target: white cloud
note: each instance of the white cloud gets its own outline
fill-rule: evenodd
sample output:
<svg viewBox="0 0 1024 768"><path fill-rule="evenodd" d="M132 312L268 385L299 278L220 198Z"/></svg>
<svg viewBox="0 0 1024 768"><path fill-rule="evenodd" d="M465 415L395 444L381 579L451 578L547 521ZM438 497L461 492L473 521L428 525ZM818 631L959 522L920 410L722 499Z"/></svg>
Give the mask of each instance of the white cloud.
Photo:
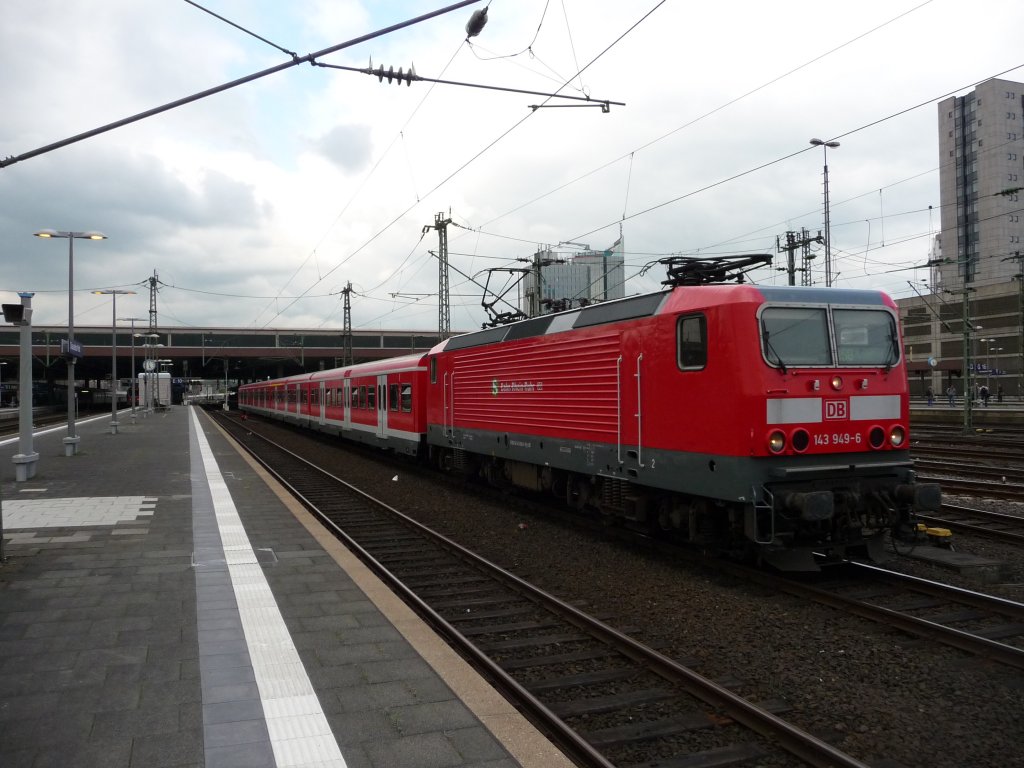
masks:
<svg viewBox="0 0 1024 768"><path fill-rule="evenodd" d="M885 273L925 262L929 232L939 225L935 100L1018 64L1022 7L1008 0L992 0L969 13L950 3L816 2L703 4L666 3L615 44L651 6L604 1L551 4L538 33L544 0L493 0L489 24L470 49L462 42L471 7L333 54L325 61L352 66L415 67L420 76L548 92L593 60L580 79L592 98L627 102L605 114L593 107L528 109L544 97L449 85L388 85L365 75L302 65L0 170L0 290L36 289L39 322L60 323L66 316L66 248L30 237L39 227L104 230L111 239L76 246L76 285L83 289L139 282L157 270L167 284L159 299L163 319L199 325L314 326L340 324L338 291L350 280L361 294L352 299L354 324L430 330L437 318L435 264L436 232L422 233L440 210L479 232L449 229L452 266L471 275L530 256L537 245L577 239L601 247L625 231L632 271L669 252L771 251L786 229L821 229L821 152L808 146L809 137L840 138L842 146L829 155L834 246L841 284L874 285L905 296L912 271ZM285 54L185 4L108 0L104 3L10 0L0 32L5 118L0 123L0 157L10 157L287 61ZM300 56L442 7L425 1L384 2L308 0L286 4L225 1L213 9ZM483 319L477 288L453 271L452 325L472 329ZM91 322L101 297L75 297L79 321ZM148 297L124 298L125 314L145 314ZM655 289L661 274L631 280L632 291ZM577 79L563 92L579 96Z"/></svg>

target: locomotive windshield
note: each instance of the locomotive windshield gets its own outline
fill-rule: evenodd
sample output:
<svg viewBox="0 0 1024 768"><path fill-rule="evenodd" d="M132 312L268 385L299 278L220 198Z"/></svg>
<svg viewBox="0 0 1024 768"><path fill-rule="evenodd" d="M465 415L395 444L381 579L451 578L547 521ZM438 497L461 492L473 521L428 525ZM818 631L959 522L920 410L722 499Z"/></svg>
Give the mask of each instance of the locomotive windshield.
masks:
<svg viewBox="0 0 1024 768"><path fill-rule="evenodd" d="M890 366L899 360L899 348L895 322L891 313L885 310L842 308L780 306L765 308L760 315L764 356L769 363L784 369L788 366L800 365L819 366L846 365L871 366Z"/></svg>

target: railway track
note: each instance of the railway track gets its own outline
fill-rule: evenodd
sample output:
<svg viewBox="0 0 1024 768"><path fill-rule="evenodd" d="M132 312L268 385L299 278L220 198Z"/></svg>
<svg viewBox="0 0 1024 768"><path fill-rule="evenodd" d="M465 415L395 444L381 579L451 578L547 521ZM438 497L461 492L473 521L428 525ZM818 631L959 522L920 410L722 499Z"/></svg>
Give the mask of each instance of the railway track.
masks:
<svg viewBox="0 0 1024 768"><path fill-rule="evenodd" d="M47 408L33 409L32 426L34 430L63 424L67 422L67 416L63 413L54 413ZM17 415L12 414L0 420L0 439L18 436L20 427ZM88 418L93 416L110 413L108 409L100 411L83 411L78 414L78 419Z"/></svg>
<svg viewBox="0 0 1024 768"><path fill-rule="evenodd" d="M899 573L865 563L849 562L843 567L851 573L849 578L824 581L812 585L787 577L772 579L784 590L920 637L924 637L1020 669L1024 669L1024 604L1001 598Z"/></svg>
<svg viewBox="0 0 1024 768"><path fill-rule="evenodd" d="M936 483L941 486L943 494L962 495L984 498L1024 501L1024 484L1004 482L1000 480L974 480L961 477L935 476L918 475L917 480L922 483ZM953 468L947 467L945 471L957 471Z"/></svg>
<svg viewBox="0 0 1024 768"><path fill-rule="evenodd" d="M918 514L918 519L933 526L945 527L955 532L968 533L1018 544L1024 544L1024 517L950 504L943 504L939 513L935 515Z"/></svg>
<svg viewBox="0 0 1024 768"><path fill-rule="evenodd" d="M960 446L915 444L911 449L911 455L915 461L929 461L949 459L960 461L965 459L981 461L990 465L996 461L1011 466L1020 466L1024 461L1024 451L1015 447L1002 447L986 445L966 445Z"/></svg>
<svg viewBox="0 0 1024 768"><path fill-rule="evenodd" d="M752 703L730 690L727 681L715 682L574 607L542 591L341 481L220 413L214 418L360 557L579 764L589 766L640 765L679 766L718 765L770 756L773 765L796 764L863 767L862 763L778 717L787 705L779 701Z"/></svg>

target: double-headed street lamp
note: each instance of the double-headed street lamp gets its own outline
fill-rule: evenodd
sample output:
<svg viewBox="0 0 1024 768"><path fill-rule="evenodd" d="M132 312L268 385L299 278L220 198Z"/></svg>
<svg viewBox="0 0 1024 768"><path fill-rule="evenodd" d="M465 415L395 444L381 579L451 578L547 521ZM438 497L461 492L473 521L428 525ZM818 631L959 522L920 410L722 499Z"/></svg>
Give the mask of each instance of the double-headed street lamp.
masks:
<svg viewBox="0 0 1024 768"><path fill-rule="evenodd" d="M838 148L841 144L837 141L826 141L816 138L812 138L809 143L814 146L822 146L824 154L824 227L826 287L832 287L832 263L830 237L830 210L827 153L828 148Z"/></svg>
<svg viewBox="0 0 1024 768"><path fill-rule="evenodd" d="M72 456L77 453L80 439L75 429L75 360L81 351L74 342L74 304L73 300L74 290L73 243L74 239L100 240L107 239L107 235L94 231L59 231L51 229L44 229L34 233L35 236L43 238L63 238L69 240L69 253L68 257L69 271L68 301L69 305L67 362L67 410L68 422L67 435L63 440L65 447L65 456Z"/></svg>
<svg viewBox="0 0 1024 768"><path fill-rule="evenodd" d="M111 434L117 434L119 423L117 419L117 372L116 307L116 300L118 295L135 295L136 291L117 289L108 289L106 290L95 290L91 293L98 295L110 295L112 299L112 350L111 395L111 420L110 424Z"/></svg>

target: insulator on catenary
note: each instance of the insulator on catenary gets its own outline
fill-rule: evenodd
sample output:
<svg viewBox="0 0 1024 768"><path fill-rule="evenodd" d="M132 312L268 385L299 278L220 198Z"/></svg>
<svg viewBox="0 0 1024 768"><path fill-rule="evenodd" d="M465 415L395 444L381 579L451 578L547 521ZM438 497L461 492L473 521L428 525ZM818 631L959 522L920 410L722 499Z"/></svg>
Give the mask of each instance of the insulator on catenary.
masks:
<svg viewBox="0 0 1024 768"><path fill-rule="evenodd" d="M411 65L408 72L403 72L402 68L395 72L393 67L389 67L386 71L382 65L372 72L377 75L379 81L382 81L386 77L389 83L396 79L400 85L403 81L410 86L413 79L418 79L416 75L414 65Z"/></svg>
<svg viewBox="0 0 1024 768"><path fill-rule="evenodd" d="M474 11L466 25L465 29L468 37L473 37L480 34L487 22L487 7Z"/></svg>

